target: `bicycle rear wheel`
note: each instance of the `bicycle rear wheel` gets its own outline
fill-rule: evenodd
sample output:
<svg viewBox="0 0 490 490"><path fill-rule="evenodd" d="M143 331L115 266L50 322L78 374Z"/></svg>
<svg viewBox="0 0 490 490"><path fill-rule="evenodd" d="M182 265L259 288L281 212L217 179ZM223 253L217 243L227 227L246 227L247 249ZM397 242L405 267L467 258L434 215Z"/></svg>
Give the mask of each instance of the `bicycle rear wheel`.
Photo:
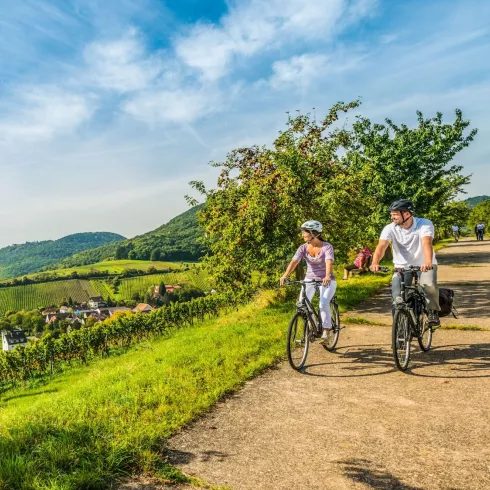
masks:
<svg viewBox="0 0 490 490"><path fill-rule="evenodd" d="M329 351L333 351L337 344L339 338L340 328L340 318L339 309L337 304L331 301L330 307L332 322L332 327L328 335L328 340L326 343L322 344L325 349Z"/></svg>
<svg viewBox="0 0 490 490"><path fill-rule="evenodd" d="M289 324L287 344L287 350L288 360L291 367L296 370L301 370L306 361L309 347L309 335L308 322L307 317L300 313L296 313Z"/></svg>
<svg viewBox="0 0 490 490"><path fill-rule="evenodd" d="M418 341L419 345L422 351L426 352L430 350L431 346L432 338L432 333L433 333L432 329L429 325L428 315L424 312L419 316L419 326L420 332L419 330Z"/></svg>
<svg viewBox="0 0 490 490"><path fill-rule="evenodd" d="M410 320L408 314L405 310L397 310L393 319L392 338L392 344L393 354L396 366L399 370L404 371L407 369L410 358L411 336Z"/></svg>

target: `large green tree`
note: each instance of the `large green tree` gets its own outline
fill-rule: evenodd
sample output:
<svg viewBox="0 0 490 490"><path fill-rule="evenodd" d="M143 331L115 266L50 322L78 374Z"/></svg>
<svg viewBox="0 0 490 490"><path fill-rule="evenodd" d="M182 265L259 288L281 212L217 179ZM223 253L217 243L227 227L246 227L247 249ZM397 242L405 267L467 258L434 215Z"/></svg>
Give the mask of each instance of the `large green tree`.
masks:
<svg viewBox="0 0 490 490"><path fill-rule="evenodd" d="M476 130L468 131L469 121L463 120L461 111L457 110L453 124L444 124L440 113L428 120L418 111L418 126L411 128L404 124L398 125L388 119L385 125L377 124L364 117L358 117L352 127L346 129L346 122L341 120L343 113L358 107L359 101L346 104L340 102L333 106L324 120L318 123L305 114L288 119L287 129L279 134L271 148L255 146L233 150L224 162L210 164L221 169L216 189L207 190L201 182L192 182L193 187L205 196L206 204L198 219L205 232L205 246L210 251L205 260L219 282L246 282L255 270L271 275L288 259L301 241L297 226L303 221L316 218L324 224L324 237L333 243L338 259L343 260L355 244L376 241L382 226L387 222L387 207L394 199L407 198L414 200L419 214L432 218L440 228L464 216L467 207L455 201L455 197L469 181L469 176L462 175L462 166L449 165L454 155L468 145L476 135Z"/></svg>
<svg viewBox="0 0 490 490"><path fill-rule="evenodd" d="M490 200L486 200L479 203L474 207L472 208L468 218L468 227L472 230L477 223L484 223L488 229L490 226Z"/></svg>
<svg viewBox="0 0 490 490"><path fill-rule="evenodd" d="M460 110L456 110L454 123L443 123L441 112L432 118L425 118L421 112L417 111L417 125L411 128L405 124L395 124L391 119L386 119L384 124L373 123L365 117L358 117L352 129L351 137L353 144L348 157L354 166L363 170L362 175L369 175L362 188L366 196L377 196L379 204L378 215L373 221L378 227L386 220L386 207L395 200L402 198L410 199L414 202L417 214L433 220L436 226L444 229L448 222L464 219L465 204L455 204L456 197L470 181L470 176L462 174L463 166L450 164L451 160L460 151L469 145L477 133L476 129L468 130L471 121L464 120Z"/></svg>
<svg viewBox="0 0 490 490"><path fill-rule="evenodd" d="M346 256L349 248L361 238L364 232L365 218L362 214L376 204L374 199L359 200L362 182L362 170L351 170L344 155L350 144L349 133L339 123L340 116L359 105L358 100L347 104L339 103L332 107L326 118L318 124L305 114L289 119L287 130L281 132L271 148L255 146L232 151L224 162L211 164L222 169L215 189L207 191L201 182L192 182L193 186L206 196L206 205L199 217L199 222L205 229L206 248L210 251L205 260L218 280L222 282L247 281L254 270L269 274L275 273L279 263L290 257L301 241L298 229L301 222L311 219L320 220L324 225L324 237L332 241L339 256Z"/></svg>

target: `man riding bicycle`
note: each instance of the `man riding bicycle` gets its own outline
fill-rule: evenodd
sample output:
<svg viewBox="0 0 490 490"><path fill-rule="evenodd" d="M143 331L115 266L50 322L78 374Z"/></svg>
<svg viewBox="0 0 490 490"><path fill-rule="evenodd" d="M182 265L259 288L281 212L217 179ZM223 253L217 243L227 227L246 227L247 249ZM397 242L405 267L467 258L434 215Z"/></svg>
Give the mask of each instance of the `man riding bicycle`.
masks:
<svg viewBox="0 0 490 490"><path fill-rule="evenodd" d="M434 226L430 220L413 216L414 208L412 201L404 199L393 202L389 208L392 222L382 230L377 248L373 256L372 264L370 268L373 272L379 271L381 261L391 242L393 251L393 260L395 268L402 269L411 266L419 266L421 270L420 275L420 285L423 286L429 301L428 308L429 325L434 328L440 325L439 314L439 291L437 285L437 263L432 243L434 236ZM395 273L392 279L392 297L394 303L401 293L401 274ZM405 273L404 279L408 287L412 282L412 273Z"/></svg>

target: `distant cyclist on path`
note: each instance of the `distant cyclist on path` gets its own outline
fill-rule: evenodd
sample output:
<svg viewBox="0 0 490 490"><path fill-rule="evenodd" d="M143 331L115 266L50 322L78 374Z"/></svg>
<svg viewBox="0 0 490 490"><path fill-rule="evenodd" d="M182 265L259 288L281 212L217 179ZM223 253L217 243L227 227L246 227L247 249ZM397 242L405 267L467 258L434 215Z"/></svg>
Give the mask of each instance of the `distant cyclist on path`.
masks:
<svg viewBox="0 0 490 490"><path fill-rule="evenodd" d="M437 285L437 263L432 243L434 236L434 226L430 220L413 216L414 208L412 201L402 199L392 203L389 209L392 223L386 226L381 233L379 242L373 257L371 268L373 272L379 271L381 261L391 242L393 250L393 260L395 268L400 269L412 266L417 266L421 267L420 278L420 285L424 287L429 302L428 306L429 325L434 328L440 325L439 314L439 293ZM392 279L392 296L394 302L401 293L401 276L396 272ZM410 285L412 281L412 273L405 273L405 285Z"/></svg>
<svg viewBox="0 0 490 490"><path fill-rule="evenodd" d="M299 247L296 253L288 266L286 271L280 279L281 287L300 262L304 259L307 265L307 269L305 281L321 281L320 292L320 311L323 329L322 336L320 342L323 343L328 341L328 334L332 326L330 304L336 290L336 281L333 272L334 253L332 245L324 240L321 234L323 230L323 226L320 222L311 220L304 223L300 227L303 239L306 243ZM315 293L316 289L314 284L306 285L306 295L310 301Z"/></svg>

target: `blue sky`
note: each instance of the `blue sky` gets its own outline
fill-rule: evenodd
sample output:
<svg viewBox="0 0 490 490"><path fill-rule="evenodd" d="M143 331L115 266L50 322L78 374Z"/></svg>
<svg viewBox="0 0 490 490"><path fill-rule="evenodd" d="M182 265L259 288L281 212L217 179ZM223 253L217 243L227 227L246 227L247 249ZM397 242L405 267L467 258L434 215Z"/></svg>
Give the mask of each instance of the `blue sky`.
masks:
<svg viewBox="0 0 490 490"><path fill-rule="evenodd" d="M483 0L237 0L233 1L183 0L175 1L149 0L5 0L0 3L0 245L55 238L81 231L114 231L129 237L151 230L188 208L183 197L190 191L188 181L200 179L212 186L217 175L207 162L222 159L232 148L253 144L269 144L285 125L286 111L314 111L321 116L335 101L362 98L361 112L377 122L389 117L400 123L415 124L415 110L422 110L427 116L441 110L449 121L458 107L480 131L474 143L455 159L473 176L467 195L490 194L488 171L490 160L490 2Z"/></svg>

